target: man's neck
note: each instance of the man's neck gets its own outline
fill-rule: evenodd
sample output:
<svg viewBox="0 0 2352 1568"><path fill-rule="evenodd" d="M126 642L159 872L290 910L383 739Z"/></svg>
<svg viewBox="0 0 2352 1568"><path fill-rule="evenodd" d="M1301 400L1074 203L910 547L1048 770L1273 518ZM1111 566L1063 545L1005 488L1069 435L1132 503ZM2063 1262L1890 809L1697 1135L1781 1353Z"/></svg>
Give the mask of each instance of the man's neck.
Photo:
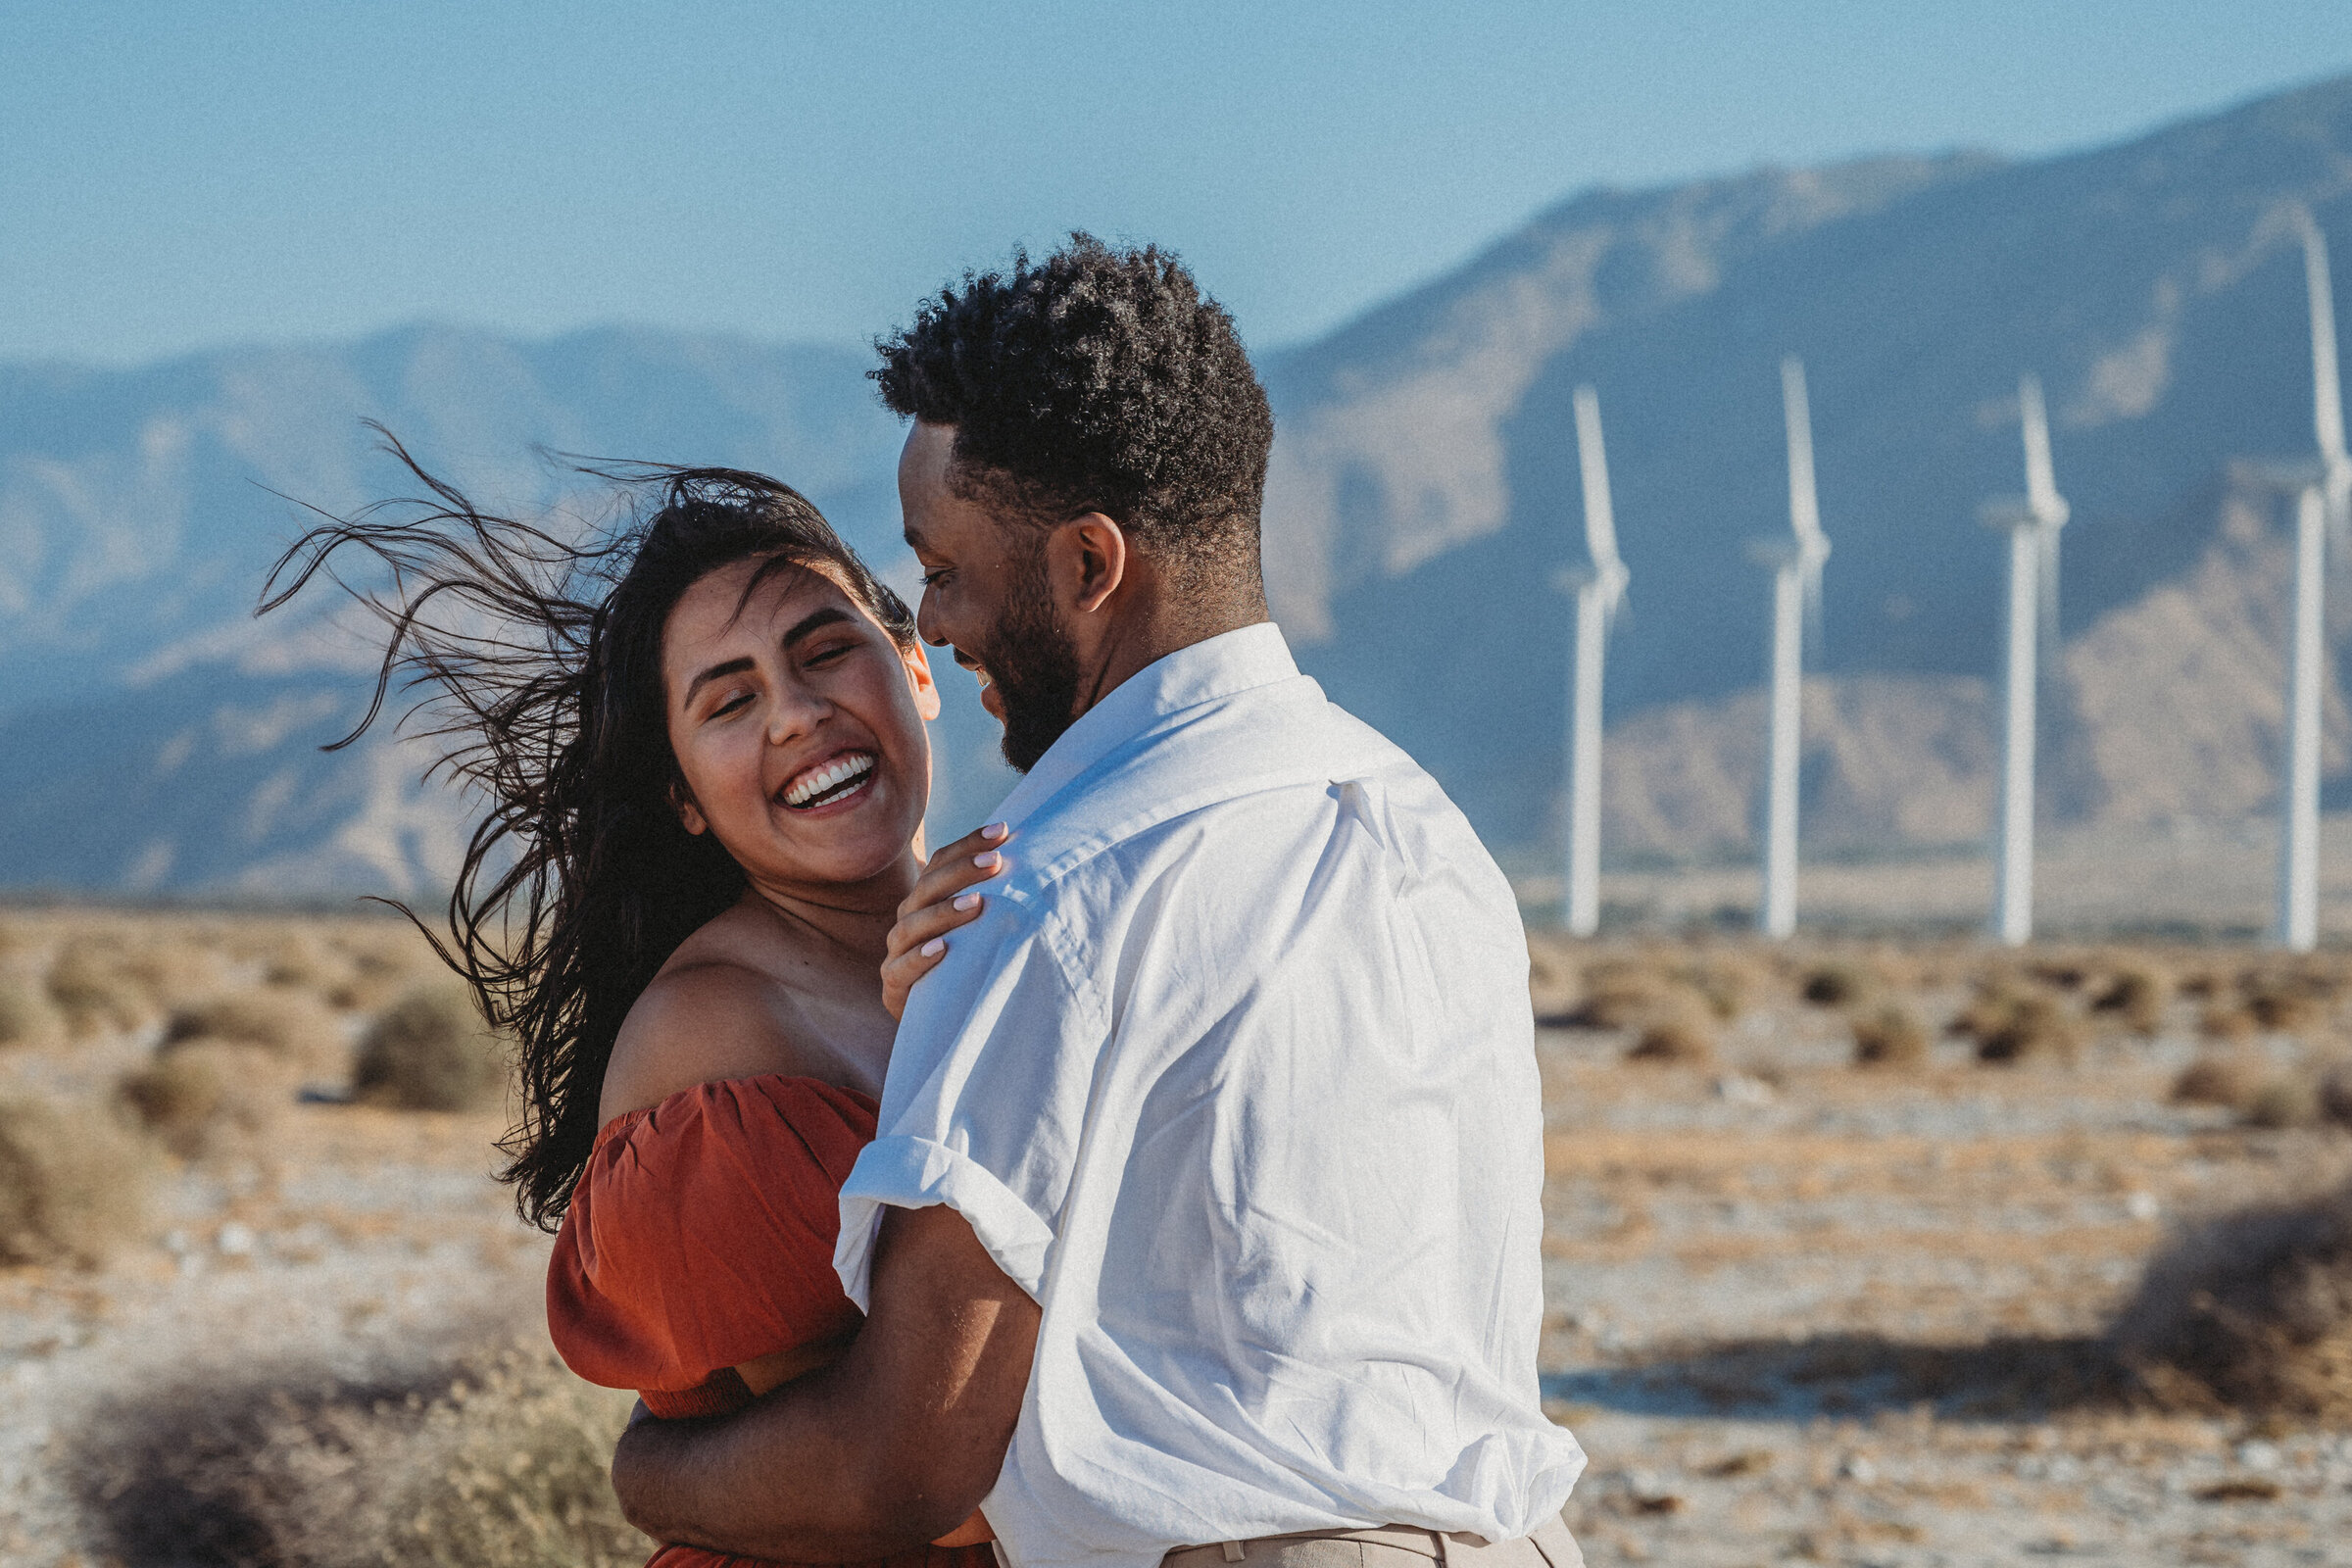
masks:
<svg viewBox="0 0 2352 1568"><path fill-rule="evenodd" d="M1195 604L1174 614L1164 603L1153 608L1156 612L1128 615L1107 628L1098 648L1084 664L1073 719L1086 712L1127 680L1170 655L1223 634L1269 621L1271 617L1261 593L1206 612Z"/></svg>

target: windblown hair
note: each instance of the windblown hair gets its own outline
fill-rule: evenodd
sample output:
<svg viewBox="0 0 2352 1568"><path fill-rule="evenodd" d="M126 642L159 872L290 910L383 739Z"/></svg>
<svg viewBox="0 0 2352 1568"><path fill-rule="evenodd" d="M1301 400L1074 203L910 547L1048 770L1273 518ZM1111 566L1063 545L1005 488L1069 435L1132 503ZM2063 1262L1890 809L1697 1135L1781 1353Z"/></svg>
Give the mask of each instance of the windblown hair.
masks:
<svg viewBox="0 0 2352 1568"><path fill-rule="evenodd" d="M623 1018L662 965L692 932L733 904L747 883L743 871L712 836L687 833L674 805L685 784L667 737L661 645L671 607L709 573L749 560L762 563L753 584L781 571L813 570L832 578L904 648L915 644L914 619L800 493L773 479L742 470L628 465L580 468L637 498L622 522L568 540L540 525L483 514L378 427L387 447L430 496L387 502L306 533L271 569L261 611L281 607L320 575L351 593L390 628L370 708L337 747L353 743L381 716L394 687L419 692L409 732L446 744L431 769L487 798L448 902L448 942L403 906L447 962L469 983L487 1018L516 1042L521 1118L501 1143L521 1216L546 1230L558 1225L593 1147L603 1076Z"/></svg>
<svg viewBox="0 0 2352 1568"><path fill-rule="evenodd" d="M1201 294L1190 272L1172 256L1153 248L1112 248L1081 231L1040 263L1018 252L1008 272L967 273L921 308L912 325L875 343L884 363L871 373L887 406L901 416L956 427L951 481L959 493L1048 524L1099 510L1176 566L1257 564L1258 523L1273 425L1267 400L1227 311Z"/></svg>

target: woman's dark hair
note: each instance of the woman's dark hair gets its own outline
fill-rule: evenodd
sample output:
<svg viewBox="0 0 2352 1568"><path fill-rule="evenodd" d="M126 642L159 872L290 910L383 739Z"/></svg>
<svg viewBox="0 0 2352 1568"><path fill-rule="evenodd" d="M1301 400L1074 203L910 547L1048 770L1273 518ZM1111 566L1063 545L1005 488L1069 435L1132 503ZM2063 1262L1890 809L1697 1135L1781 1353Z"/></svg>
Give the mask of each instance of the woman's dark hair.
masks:
<svg viewBox="0 0 2352 1568"><path fill-rule="evenodd" d="M375 612L390 629L370 707L338 747L356 741L381 714L393 686L423 691L410 732L447 743L432 769L487 798L449 899L447 944L403 905L441 956L470 984L488 1019L517 1042L521 1118L501 1143L521 1216L544 1229L558 1224L594 1145L603 1076L624 1015L684 939L738 899L746 876L713 836L687 833L673 804L684 783L667 737L661 644L671 607L708 573L751 560L763 564L750 587L781 571L817 570L835 581L904 648L915 645L914 619L801 494L774 479L743 470L626 465L580 468L637 498L620 522L570 540L544 526L484 514L379 428L387 449L426 487L430 497L386 502L306 533L271 569L261 612L278 609L322 573Z"/></svg>
<svg viewBox="0 0 2352 1568"><path fill-rule="evenodd" d="M1274 426L1268 404L1230 315L1200 290L1178 259L1155 248L1113 248L1081 231L1040 263L1017 253L1008 272L968 273L922 306L912 325L876 342L883 364L871 372L886 405L900 416L956 427L954 481L960 491L1047 523L1100 510L1177 566L1256 570L1260 508Z"/></svg>

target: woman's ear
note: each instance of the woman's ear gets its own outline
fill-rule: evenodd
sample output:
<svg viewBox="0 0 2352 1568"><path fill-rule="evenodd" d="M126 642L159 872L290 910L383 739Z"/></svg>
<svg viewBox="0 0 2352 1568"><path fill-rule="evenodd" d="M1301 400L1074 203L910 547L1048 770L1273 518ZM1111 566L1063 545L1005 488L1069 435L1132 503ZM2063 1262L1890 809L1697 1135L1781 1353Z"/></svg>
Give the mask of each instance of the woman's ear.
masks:
<svg viewBox="0 0 2352 1568"><path fill-rule="evenodd" d="M685 830L691 835L702 835L708 830L709 824L685 785L674 781L669 788L670 803Z"/></svg>
<svg viewBox="0 0 2352 1568"><path fill-rule="evenodd" d="M918 642L901 651L919 715L925 722L937 720L941 711L941 700L923 646Z"/></svg>

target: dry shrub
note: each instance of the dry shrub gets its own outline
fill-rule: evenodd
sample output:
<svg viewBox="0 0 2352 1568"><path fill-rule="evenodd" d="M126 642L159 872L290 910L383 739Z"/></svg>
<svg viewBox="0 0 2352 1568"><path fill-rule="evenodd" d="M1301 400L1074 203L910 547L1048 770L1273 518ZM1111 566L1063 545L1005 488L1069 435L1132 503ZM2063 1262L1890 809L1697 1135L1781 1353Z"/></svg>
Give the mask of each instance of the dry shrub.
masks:
<svg viewBox="0 0 2352 1568"><path fill-rule="evenodd" d="M1824 1006L1849 1006L1857 1004L1879 988L1876 976L1859 964L1842 960L1831 960L1812 967L1803 977L1799 986L1799 994L1806 1003Z"/></svg>
<svg viewBox="0 0 2352 1568"><path fill-rule="evenodd" d="M2250 1105L2261 1083L2252 1065L2235 1055L2205 1055L2191 1062L2176 1079L2169 1098L2176 1103L2220 1106L2241 1112Z"/></svg>
<svg viewBox="0 0 2352 1568"><path fill-rule="evenodd" d="M2317 1098L2321 1114L2329 1121L2352 1128L2352 1063L2337 1063L2323 1073L2318 1083Z"/></svg>
<svg viewBox="0 0 2352 1568"><path fill-rule="evenodd" d="M77 1443L74 1479L112 1554L131 1561L238 1564L266 1568L635 1568L654 1547L624 1522L608 1481L609 1456L629 1412L630 1396L581 1384L544 1348L516 1347L438 1376L368 1388L285 1375L273 1385L186 1386L105 1407Z"/></svg>
<svg viewBox="0 0 2352 1568"><path fill-rule="evenodd" d="M2095 1011L2115 1013L2128 1028L2146 1037L2158 1034L2175 989L2172 977L2159 965L2145 961L2129 963L2119 968L2091 1004Z"/></svg>
<svg viewBox="0 0 2352 1568"><path fill-rule="evenodd" d="M332 1005L351 1010L378 1010L400 996L432 957L416 941L403 941L394 935L368 939L346 939L337 945L349 955L349 972L329 987L324 995Z"/></svg>
<svg viewBox="0 0 2352 1568"><path fill-rule="evenodd" d="M1736 1020L1774 987L1770 970L1745 954L1714 954L1685 967L1677 978L1701 997L1718 1019L1725 1022Z"/></svg>
<svg viewBox="0 0 2352 1568"><path fill-rule="evenodd" d="M2232 1409L2341 1423L2352 1420L2352 1187L2323 1197L2256 1206L2217 1217L2185 1232L2150 1264L2139 1290L2110 1330L2110 1344L2148 1393L2167 1404L2208 1412Z"/></svg>
<svg viewBox="0 0 2352 1568"><path fill-rule="evenodd" d="M104 1114L82 1107L27 1099L0 1101L0 1264L74 1262L94 1266L142 1230L146 1216L149 1171L144 1153L133 1138Z"/></svg>
<svg viewBox="0 0 2352 1568"><path fill-rule="evenodd" d="M1888 1004L1852 1022L1857 1065L1918 1066L1931 1060L1932 1047L1929 1031L1914 1011L1899 1004Z"/></svg>
<svg viewBox="0 0 2352 1568"><path fill-rule="evenodd" d="M355 1095L362 1100L402 1109L454 1111L475 1108L495 1102L506 1079L505 1057L496 1036L484 1024L469 991L450 981L418 987L405 994L374 1020L362 1042L354 1079Z"/></svg>
<svg viewBox="0 0 2352 1568"><path fill-rule="evenodd" d="M2058 997L2038 991L1997 984L1983 990L1954 1022L1953 1031L1976 1039L1978 1060L1990 1064L2007 1065L2042 1060L2075 1061L2082 1046L2082 1025Z"/></svg>
<svg viewBox="0 0 2352 1568"><path fill-rule="evenodd" d="M262 957L263 983L274 988L318 991L328 989L342 976L343 966L332 959L314 939L300 932L281 937Z"/></svg>
<svg viewBox="0 0 2352 1568"><path fill-rule="evenodd" d="M1652 964L1619 959L1591 965L1585 973L1582 997L1561 1021L1574 1028L1612 1029L1637 1024L1684 989L1665 970Z"/></svg>
<svg viewBox="0 0 2352 1568"><path fill-rule="evenodd" d="M2315 1125L2321 1118L2318 1086L2305 1076L2288 1074L2272 1078L2259 1085L2245 1107L2244 1118L2250 1125L2267 1129L2300 1128Z"/></svg>
<svg viewBox="0 0 2352 1568"><path fill-rule="evenodd" d="M320 1069L336 1063L343 1054L343 1035L334 1020L320 1005L298 994L263 989L229 993L175 1010L168 1020L162 1048L170 1052L200 1041L256 1048L303 1069Z"/></svg>
<svg viewBox="0 0 2352 1568"><path fill-rule="evenodd" d="M2082 958L2075 956L2054 956L2035 960L2030 965L2028 972L2036 980L2063 990L2074 990L2082 986L2089 977L2089 968Z"/></svg>
<svg viewBox="0 0 2352 1568"><path fill-rule="evenodd" d="M2250 1009L2231 1003L2218 1001L2206 1006L2200 1014L2199 1031L2208 1040L2219 1042L2243 1042L2251 1039L2260 1032L2260 1025Z"/></svg>
<svg viewBox="0 0 2352 1568"><path fill-rule="evenodd" d="M129 955L121 940L106 935L91 934L69 938L49 966L44 983L49 997L63 1011L74 1034L80 1037L104 1029L128 1030L146 1021L154 1012L151 995L129 968Z"/></svg>
<svg viewBox="0 0 2352 1568"><path fill-rule="evenodd" d="M1705 1065L1715 1060L1715 1016L1700 999L1688 995L1659 1005L1643 1024L1636 1041L1627 1054L1627 1060L1665 1064Z"/></svg>
<svg viewBox="0 0 2352 1568"><path fill-rule="evenodd" d="M40 1047L58 1043L66 1033L63 1016L42 991L15 976L0 977L0 1048Z"/></svg>
<svg viewBox="0 0 2352 1568"><path fill-rule="evenodd" d="M259 1047L200 1041L162 1053L143 1068L123 1076L117 1085L117 1097L142 1127L182 1158L197 1158L269 1132L292 1094L285 1060Z"/></svg>
<svg viewBox="0 0 2352 1568"><path fill-rule="evenodd" d="M2291 1033L2305 1032L2325 1022L2328 1008L2327 1000L2294 975L2252 977L2245 991L2245 1007L2260 1029Z"/></svg>
<svg viewBox="0 0 2352 1568"><path fill-rule="evenodd" d="M201 998L217 989L223 977L220 955L200 943L175 934L169 936L157 935L125 946L121 972L141 990L149 1003L148 1013L167 1012L191 998Z"/></svg>

